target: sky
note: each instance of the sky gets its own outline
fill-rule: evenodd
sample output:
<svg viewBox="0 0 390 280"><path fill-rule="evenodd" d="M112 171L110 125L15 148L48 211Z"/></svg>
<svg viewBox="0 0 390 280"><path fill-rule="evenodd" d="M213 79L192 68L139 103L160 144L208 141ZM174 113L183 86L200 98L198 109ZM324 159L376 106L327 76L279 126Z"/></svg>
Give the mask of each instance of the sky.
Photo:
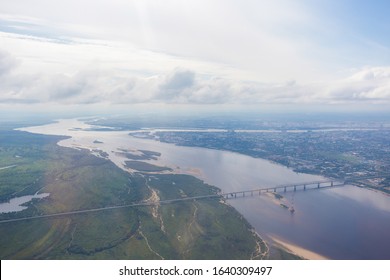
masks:
<svg viewBox="0 0 390 280"><path fill-rule="evenodd" d="M307 1L273 0L185 0L66 0L0 0L0 108L54 108L58 106L105 106L111 107L144 104L174 106L179 105L192 106L236 106L249 107L274 106L326 108L365 110L389 110L390 96L390 1L332 0Z"/></svg>

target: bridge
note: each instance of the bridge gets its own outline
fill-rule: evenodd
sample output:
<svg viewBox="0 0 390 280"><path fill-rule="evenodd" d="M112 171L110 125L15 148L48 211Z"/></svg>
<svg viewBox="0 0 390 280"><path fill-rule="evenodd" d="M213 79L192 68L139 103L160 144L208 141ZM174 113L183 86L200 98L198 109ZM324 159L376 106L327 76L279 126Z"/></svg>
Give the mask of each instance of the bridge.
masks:
<svg viewBox="0 0 390 280"><path fill-rule="evenodd" d="M257 189L240 191L224 193L218 194L226 199L236 198L249 196L260 195L263 193L274 192L280 192L295 191L302 190L304 191L312 189L318 189L343 186L346 184L344 181L328 180L321 181L316 181L301 183L290 184L284 185L280 185L272 187L261 188Z"/></svg>
<svg viewBox="0 0 390 280"><path fill-rule="evenodd" d="M161 205L187 201L192 201L213 198L223 198L227 199L258 195L269 192L276 192L281 191L285 192L290 191L297 191L301 190L305 191L311 189L317 189L344 186L346 182L341 182L333 180L328 180L326 181L317 181L284 185L275 186L275 187L262 188L250 190L222 193L208 195L189 197L185 197L154 202L141 202L122 205L80 210L64 212L49 214L26 217L4 220L0 220L0 224L5 223L29 220L46 218L61 217L85 213L97 212L110 210L123 208L140 207Z"/></svg>

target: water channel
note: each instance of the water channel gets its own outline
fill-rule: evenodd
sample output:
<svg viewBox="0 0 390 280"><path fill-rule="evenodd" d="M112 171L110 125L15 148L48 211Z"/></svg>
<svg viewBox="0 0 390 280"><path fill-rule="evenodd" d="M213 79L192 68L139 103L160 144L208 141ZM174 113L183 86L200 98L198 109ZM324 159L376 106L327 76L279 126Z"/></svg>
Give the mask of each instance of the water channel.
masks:
<svg viewBox="0 0 390 280"><path fill-rule="evenodd" d="M386 241L390 230L390 197L377 192L352 186L336 188L280 193L284 197L279 201L271 195L266 195L228 200L252 225L261 236L270 242L279 242L305 256L315 258L346 259L390 259L390 243ZM92 151L100 150L106 152L111 160L119 167L126 170L124 166L125 158L117 152L124 150L138 154L140 149L162 153L159 158L149 160L152 164L171 167L175 173L193 174L208 183L217 186L224 192L255 189L256 188L320 180L325 178L312 175L296 173L285 167L268 161L230 152L191 147L183 147L147 139L142 139L129 136L127 131L101 131L81 130L92 127L82 121L71 119L47 125L20 129L34 133L71 136L71 138L58 142L62 146L76 148L86 148ZM281 203L294 206L295 211L292 215Z"/></svg>
<svg viewBox="0 0 390 280"><path fill-rule="evenodd" d="M23 205L31 201L34 199L41 199L46 197L49 196L49 193L40 193L42 194L27 195L10 199L8 202L0 203L0 213L4 213L17 212L27 209L28 207Z"/></svg>

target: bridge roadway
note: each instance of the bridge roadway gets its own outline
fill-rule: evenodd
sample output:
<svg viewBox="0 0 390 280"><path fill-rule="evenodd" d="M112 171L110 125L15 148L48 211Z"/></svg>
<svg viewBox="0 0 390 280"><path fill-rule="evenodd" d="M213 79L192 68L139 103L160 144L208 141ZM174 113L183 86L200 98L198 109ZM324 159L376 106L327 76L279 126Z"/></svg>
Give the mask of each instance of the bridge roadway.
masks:
<svg viewBox="0 0 390 280"><path fill-rule="evenodd" d="M5 223L37 219L56 217L61 217L78 214L98 212L102 211L125 208L161 205L175 203L175 202L190 201L211 198L223 198L227 199L234 198L244 197L248 195L252 196L255 194L261 195L262 193L266 193L271 191L276 192L279 190L281 190L285 192L290 189L296 191L298 190L315 189L333 187L346 185L344 182L339 182L333 181L327 180L329 181L318 181L295 184L287 185L282 185L273 187L263 188L251 190L232 192L190 197L179 198L175 199L164 200L156 202L142 202L123 205L103 207L99 208L80 210L35 216L11 219L4 220L0 220L0 224Z"/></svg>
<svg viewBox="0 0 390 280"><path fill-rule="evenodd" d="M255 194L261 195L261 193L274 192L281 191L285 192L290 191L304 190L313 189L317 189L333 187L338 187L343 186L347 183L333 180L323 180L321 181L316 181L301 183L292 184L284 185L279 185L274 187L262 188L251 190L232 192L220 194L222 196L227 199L232 198L244 197L248 195L252 196Z"/></svg>

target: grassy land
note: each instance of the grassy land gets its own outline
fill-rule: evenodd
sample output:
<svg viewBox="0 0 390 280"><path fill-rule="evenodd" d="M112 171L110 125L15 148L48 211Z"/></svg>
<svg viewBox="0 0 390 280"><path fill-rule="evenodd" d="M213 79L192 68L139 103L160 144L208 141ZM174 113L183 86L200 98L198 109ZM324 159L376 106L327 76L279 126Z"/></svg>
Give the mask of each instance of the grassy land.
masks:
<svg viewBox="0 0 390 280"><path fill-rule="evenodd" d="M101 212L61 217L0 224L0 259L193 259L248 259L255 255L258 248L266 250L261 240L253 235L247 222L231 207L216 200L202 200L185 202L151 207L125 208ZM43 136L14 131L1 131L0 140L0 167L12 165L16 167L0 170L0 199L4 201L12 197L27 194L33 194L37 191L50 193L49 197L41 200L33 201L28 209L18 213L0 214L0 220L34 215L125 204L138 201L154 199L165 199L214 193L218 190L193 177L185 175L155 175L139 174L131 175L123 171L107 160L90 155L87 151L80 151L56 146L59 137Z"/></svg>
<svg viewBox="0 0 390 280"><path fill-rule="evenodd" d="M158 166L146 162L138 161L132 160L134 161L125 161L126 167L135 170L143 172L154 172L169 171L173 170L171 168Z"/></svg>
<svg viewBox="0 0 390 280"><path fill-rule="evenodd" d="M253 253L256 246L256 241L261 242L261 240L257 240L249 230L250 226L235 209L216 200L211 199L189 202L182 202L163 206L159 208L159 212L155 220L163 221L165 230L165 235L170 241L176 253L180 258L187 259L246 259ZM188 197L215 193L216 189L210 186L204 184L199 180L191 176L185 175L160 175L147 178L149 186L158 191L162 200L180 197Z"/></svg>
<svg viewBox="0 0 390 280"><path fill-rule="evenodd" d="M56 154L55 151L57 148L55 143L61 139L60 137L49 137L38 135L27 135L27 133L15 131L0 131L0 167L14 165L16 167L0 170L0 201L8 200L10 197L21 196L27 194L33 194L44 186L45 175L52 170L62 162L55 162L55 166L51 166L47 165L47 158L55 159Z"/></svg>

